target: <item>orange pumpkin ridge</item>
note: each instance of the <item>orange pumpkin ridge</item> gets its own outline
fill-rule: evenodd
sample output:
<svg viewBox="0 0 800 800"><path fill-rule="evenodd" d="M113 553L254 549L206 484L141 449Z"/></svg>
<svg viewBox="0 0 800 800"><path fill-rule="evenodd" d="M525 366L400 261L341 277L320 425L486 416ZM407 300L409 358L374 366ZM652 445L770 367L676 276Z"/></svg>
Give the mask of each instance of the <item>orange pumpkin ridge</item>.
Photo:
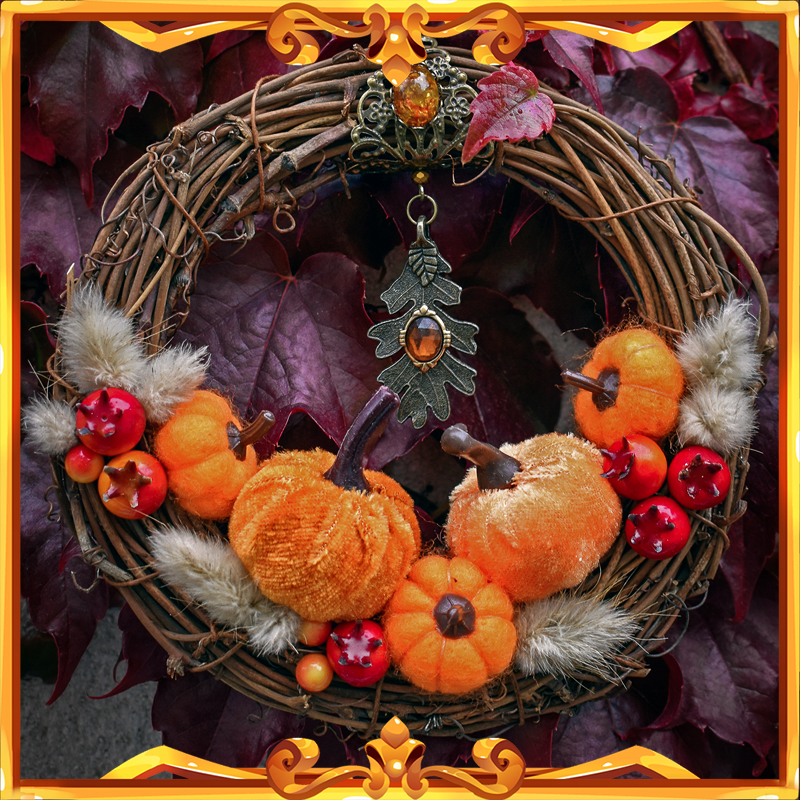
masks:
<svg viewBox="0 0 800 800"><path fill-rule="evenodd" d="M274 417L268 412L263 412L251 425L243 426L229 401L220 395L206 390L196 390L188 400L177 408L171 418L155 435L153 447L156 456L167 472L169 488L179 504L188 512L203 519L224 519L230 516L234 502L244 484L256 473L258 466L255 450L247 445L262 435L274 424Z"/></svg>
<svg viewBox="0 0 800 800"><path fill-rule="evenodd" d="M392 660L410 682L424 690L446 694L461 694L472 692L509 667L516 645L516 631L512 620L513 608L509 597L500 587L488 582L485 575L469 560L457 557L450 560L442 556L432 555L419 560L395 592L384 613L383 626Z"/></svg>
<svg viewBox="0 0 800 800"><path fill-rule="evenodd" d="M243 488L233 508L228 529L230 543L263 594L274 602L289 606L306 619L321 621L366 619L380 612L419 554L420 534L412 499L394 480L380 472L361 469L364 447L380 423L399 402L396 394L382 387L355 418L336 457L324 450L277 452Z"/></svg>

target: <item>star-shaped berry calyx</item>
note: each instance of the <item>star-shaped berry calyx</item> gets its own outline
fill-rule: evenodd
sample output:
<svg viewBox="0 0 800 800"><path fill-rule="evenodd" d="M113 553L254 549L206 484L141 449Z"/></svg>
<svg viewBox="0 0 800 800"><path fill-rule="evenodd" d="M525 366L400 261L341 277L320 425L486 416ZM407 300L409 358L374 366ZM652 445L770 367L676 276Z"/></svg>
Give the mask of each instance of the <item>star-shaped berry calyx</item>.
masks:
<svg viewBox="0 0 800 800"><path fill-rule="evenodd" d="M135 460L129 459L123 468L117 468L109 466L104 467L103 472L110 477L111 485L103 496L104 502L120 495L124 496L132 508L137 508L139 501L139 489L153 482L151 478L140 473Z"/></svg>
<svg viewBox="0 0 800 800"><path fill-rule="evenodd" d="M649 507L644 513L632 513L627 517L630 521L637 529L641 527L646 527L651 531L670 531L675 528L675 524L667 518L657 504L653 503Z"/></svg>
<svg viewBox="0 0 800 800"><path fill-rule="evenodd" d="M710 497L720 497L720 491L716 482L716 477L723 469L723 464L705 460L699 452L678 474L679 481L686 483L686 491L689 497L693 499L697 498L700 492L705 491Z"/></svg>
<svg viewBox="0 0 800 800"><path fill-rule="evenodd" d="M600 453L610 461L608 469L601 474L601 477L608 478L615 478L622 480L628 477L634 464L635 458L634 450L626 437L622 437L621 442L621 447L615 451L601 448Z"/></svg>

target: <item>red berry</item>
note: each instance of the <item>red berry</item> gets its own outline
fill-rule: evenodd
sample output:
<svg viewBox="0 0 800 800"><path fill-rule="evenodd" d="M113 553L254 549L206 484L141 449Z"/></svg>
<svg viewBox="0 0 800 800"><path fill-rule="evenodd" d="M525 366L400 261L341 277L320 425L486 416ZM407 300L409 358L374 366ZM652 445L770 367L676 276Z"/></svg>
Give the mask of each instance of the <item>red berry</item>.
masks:
<svg viewBox="0 0 800 800"><path fill-rule="evenodd" d="M167 493L167 476L159 461L147 453L140 451L131 451L114 458L105 466L98 480L98 491L104 504L109 511L117 516L129 519L137 519L151 514L163 503Z"/></svg>
<svg viewBox="0 0 800 800"><path fill-rule="evenodd" d="M319 622L303 619L301 625L298 639L302 644L313 647L319 646L326 642L333 625L329 622Z"/></svg>
<svg viewBox="0 0 800 800"><path fill-rule="evenodd" d="M693 446L681 450L674 458L670 465L668 473L668 484L671 495L685 507L695 510L701 510L713 507L723 502L730 488L731 480L730 470L720 455L705 447Z"/></svg>
<svg viewBox="0 0 800 800"><path fill-rule="evenodd" d="M296 666L295 677L301 688L310 693L324 691L331 683L333 676L333 671L329 662L325 655L321 653L311 653L300 659Z"/></svg>
<svg viewBox="0 0 800 800"><path fill-rule="evenodd" d="M91 483L97 480L103 469L105 462L103 456L84 445L76 445L66 454L64 466L67 473L72 480L78 483Z"/></svg>
<svg viewBox="0 0 800 800"><path fill-rule="evenodd" d="M91 393L77 406L76 413L77 434L83 444L98 453L105 455L116 455L128 451L138 443L144 431L146 422L144 409L139 401L132 395L124 390L113 388L104 388Z"/></svg>
<svg viewBox="0 0 800 800"><path fill-rule="evenodd" d="M604 457L602 476L607 478L616 492L620 495L630 499L639 500L652 496L660 489L667 475L667 461L663 451L655 441L643 435L634 434L622 438L613 444L608 450L604 449L600 451Z"/></svg>
<svg viewBox="0 0 800 800"><path fill-rule="evenodd" d="M368 686L378 681L387 671L390 661L382 629L376 622L360 620L338 624L327 640L327 658L336 674L351 685L361 687Z"/></svg>
<svg viewBox="0 0 800 800"><path fill-rule="evenodd" d="M628 516L625 526L625 534L628 542L637 553L648 558L658 560L667 559L678 553L685 545L689 538L691 525L687 514L672 498L656 496L641 502L636 505Z"/></svg>

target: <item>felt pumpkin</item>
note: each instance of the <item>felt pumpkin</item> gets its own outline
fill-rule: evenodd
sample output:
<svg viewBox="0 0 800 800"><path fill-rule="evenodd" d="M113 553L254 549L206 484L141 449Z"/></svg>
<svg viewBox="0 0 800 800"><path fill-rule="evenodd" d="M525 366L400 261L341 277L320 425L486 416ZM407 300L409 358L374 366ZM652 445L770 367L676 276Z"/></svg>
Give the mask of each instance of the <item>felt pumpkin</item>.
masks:
<svg viewBox="0 0 800 800"><path fill-rule="evenodd" d="M274 416L264 411L251 425L243 426L227 399L211 391L197 390L188 400L177 407L172 417L156 434L153 445L155 454L166 470L170 490L180 505L188 512L204 519L226 519L230 514L235 500L244 484L258 471L256 452L248 445L262 436L274 423Z"/></svg>
<svg viewBox="0 0 800 800"><path fill-rule="evenodd" d="M431 555L418 560L390 600L383 617L383 626L392 660L410 682L426 691L450 694L461 694L474 691L494 676L504 672L510 664L516 647L516 630L512 620L513 607L507 594L496 584L488 582L482 571L467 559L457 557L450 560L442 556Z"/></svg>
<svg viewBox="0 0 800 800"><path fill-rule="evenodd" d="M494 582L503 587L515 603L542 599L562 589L574 587L594 569L620 533L621 502L608 480L601 476L603 459L598 449L588 441L571 435L547 434L498 449L473 440L461 425L446 430L441 443L446 452L466 457L477 464L451 494L449 515L445 527L448 545L453 554L470 559Z"/></svg>
<svg viewBox="0 0 800 800"><path fill-rule="evenodd" d="M228 530L230 543L263 594L271 600L288 606L305 618L319 621L368 619L382 609L418 554L421 536L411 497L394 480L379 472L361 469L365 447L382 421L400 401L396 394L382 386L352 422L336 458L324 450L277 452L243 488L233 508Z"/></svg>
<svg viewBox="0 0 800 800"><path fill-rule="evenodd" d="M658 335L644 328L631 328L605 338L595 348L589 361L580 374L567 370L562 373L565 382L580 389L574 400L575 419L582 435L600 447L608 448L623 436L640 433L657 441L670 434L677 424L680 399L684 390L684 376L678 360L669 347Z"/></svg>

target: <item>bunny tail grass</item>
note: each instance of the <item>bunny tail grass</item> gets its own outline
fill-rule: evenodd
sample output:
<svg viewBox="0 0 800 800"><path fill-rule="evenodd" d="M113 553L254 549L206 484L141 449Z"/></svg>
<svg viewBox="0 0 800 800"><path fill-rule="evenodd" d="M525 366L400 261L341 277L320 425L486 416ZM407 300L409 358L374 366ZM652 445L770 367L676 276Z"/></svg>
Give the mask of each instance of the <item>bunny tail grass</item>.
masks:
<svg viewBox="0 0 800 800"><path fill-rule="evenodd" d="M76 289L71 304L57 325L61 358L66 378L82 392L87 394L97 389L110 386L133 392L139 383L146 364L143 346L135 334L132 320L126 319L121 310L107 304L98 288L89 283Z"/></svg>
<svg viewBox="0 0 800 800"><path fill-rule="evenodd" d="M37 452L52 456L62 455L79 443L76 431L76 413L74 408L64 403L38 396L32 400L22 412L22 423L28 438Z"/></svg>
<svg viewBox="0 0 800 800"><path fill-rule="evenodd" d="M156 424L163 424L171 417L176 407L190 398L192 394L205 380L208 361L208 351L206 346L194 351L187 343L166 348L149 360L134 394L144 407L148 420Z"/></svg>
<svg viewBox="0 0 800 800"><path fill-rule="evenodd" d="M730 456L749 442L756 428L756 414L750 394L738 388L726 388L712 382L706 385L698 386L686 397L681 401L677 431L677 435L681 445L693 444L707 447L725 456Z"/></svg>
<svg viewBox="0 0 800 800"><path fill-rule="evenodd" d="M515 618L518 640L515 664L525 675L552 674L568 678L576 673L589 673L607 680L616 680L617 674L611 657L616 649L629 643L638 627L634 616L604 600L562 593L539 601L528 602L518 609Z"/></svg>
<svg viewBox="0 0 800 800"><path fill-rule="evenodd" d="M228 543L221 539L206 539L185 528L168 526L150 535L150 543L156 566L165 581L181 588L205 609L214 620L229 627L242 628L247 631L252 649L259 655L278 654L295 645L298 637L301 619L297 613L286 607L273 603L263 596Z"/></svg>
<svg viewBox="0 0 800 800"><path fill-rule="evenodd" d="M690 387L697 386L712 381L726 388L748 389L757 382L761 359L756 349L756 322L750 314L746 303L731 296L716 315L705 317L698 321L693 330L685 333L677 344L676 353Z"/></svg>

